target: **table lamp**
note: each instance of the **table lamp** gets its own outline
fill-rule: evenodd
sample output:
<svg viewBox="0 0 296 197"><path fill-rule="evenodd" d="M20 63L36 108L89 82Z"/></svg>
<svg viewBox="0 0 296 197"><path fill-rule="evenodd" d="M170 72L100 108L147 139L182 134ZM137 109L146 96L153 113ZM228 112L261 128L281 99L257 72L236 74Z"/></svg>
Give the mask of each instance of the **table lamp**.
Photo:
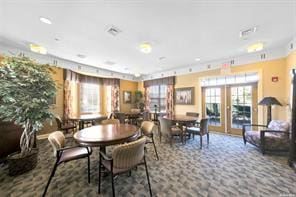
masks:
<svg viewBox="0 0 296 197"><path fill-rule="evenodd" d="M262 105L268 106L267 107L267 125L268 125L272 118L271 110L271 106L273 105L277 105L282 106L282 104L274 97L265 97L257 104Z"/></svg>

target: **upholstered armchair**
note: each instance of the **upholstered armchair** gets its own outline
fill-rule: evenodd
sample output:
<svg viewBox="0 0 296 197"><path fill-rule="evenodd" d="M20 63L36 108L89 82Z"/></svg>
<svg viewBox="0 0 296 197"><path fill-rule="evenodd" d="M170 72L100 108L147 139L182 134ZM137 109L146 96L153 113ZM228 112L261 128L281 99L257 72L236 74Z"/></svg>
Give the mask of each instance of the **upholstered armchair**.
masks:
<svg viewBox="0 0 296 197"><path fill-rule="evenodd" d="M200 149L202 149L203 141L203 136L206 135L207 137L207 145L209 145L209 136L208 123L208 119L206 118L203 119L202 118L198 126L187 127L187 133L191 134L193 135L193 139L194 139L194 135L199 135L200 137Z"/></svg>
<svg viewBox="0 0 296 197"><path fill-rule="evenodd" d="M142 135L143 135L147 137L148 138L150 138L150 140L147 139L146 144L151 143L153 144L154 149L156 156L157 160L159 160L159 159L156 147L154 140L154 136L153 132L155 125L153 121L143 121L141 124L140 131L141 129Z"/></svg>
<svg viewBox="0 0 296 197"><path fill-rule="evenodd" d="M174 126L172 120L167 119L160 117L158 119L160 123L160 133L159 131L160 137L160 141L161 143L161 138L162 136L166 136L170 143L170 146L172 146L172 141L175 136L181 137L180 138L182 143L184 143L184 133L182 129L175 125Z"/></svg>
<svg viewBox="0 0 296 197"><path fill-rule="evenodd" d="M57 167L61 164L66 163L70 161L76 160L84 158L87 158L88 162L88 183L90 183L90 156L92 153L92 149L89 147L82 147L78 146L70 147L65 147L66 142L64 134L60 131L55 131L48 136L48 139L53 149L54 156L56 157L56 161L53 168L51 173L44 191L42 196L44 197L46 194L51 181L55 174Z"/></svg>
<svg viewBox="0 0 296 197"><path fill-rule="evenodd" d="M114 148L112 152L111 157L107 156L104 152L100 151L99 168L99 177L98 192L100 195L101 189L101 172L102 168L100 167L104 166L106 170L110 172L111 173L111 177L112 191L113 197L115 196L114 177L117 175L127 172L131 174L131 170L138 166L139 165L144 164L145 168L149 191L150 196L152 196L152 194L149 177L147 165L145 155L145 150L144 152L146 139L143 137L135 141L119 145Z"/></svg>
<svg viewBox="0 0 296 197"><path fill-rule="evenodd" d="M290 126L288 122L277 120L272 120L269 124L268 126L264 125L257 125L251 124L247 125L243 125L242 133L243 137L244 144L249 143L258 147L261 151L263 155L267 151L288 151L289 149L290 130ZM259 131L247 130L247 128L251 128L249 127L258 127Z"/></svg>

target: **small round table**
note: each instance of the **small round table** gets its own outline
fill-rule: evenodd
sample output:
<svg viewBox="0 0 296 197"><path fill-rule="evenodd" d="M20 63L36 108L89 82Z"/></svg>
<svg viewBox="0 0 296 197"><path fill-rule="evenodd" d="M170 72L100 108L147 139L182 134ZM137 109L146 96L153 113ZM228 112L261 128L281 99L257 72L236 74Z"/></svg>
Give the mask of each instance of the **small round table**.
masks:
<svg viewBox="0 0 296 197"><path fill-rule="evenodd" d="M139 132L136 126L135 126L128 124L109 124L105 125L98 125L83 129L77 132L73 136L77 143L83 146L88 146L97 147L95 146L103 147L122 143L132 139L137 136Z"/></svg>
<svg viewBox="0 0 296 197"><path fill-rule="evenodd" d="M172 120L174 122L181 124L187 125L187 124L196 122L198 119L198 117L189 116L183 115L168 115L170 116L165 116L162 118Z"/></svg>
<svg viewBox="0 0 296 197"><path fill-rule="evenodd" d="M84 123L90 121L92 122L92 125L94 121L100 121L108 118L106 117L108 116L106 116L99 114L87 114L78 116L68 118L73 121L78 121L79 123L79 130L84 129Z"/></svg>
<svg viewBox="0 0 296 197"><path fill-rule="evenodd" d="M181 128L185 134L185 142L186 144L186 140L187 132L186 134L187 126L189 126L191 124L196 123L198 121L198 117L189 116L183 115L168 115L170 116L165 116L162 118L167 119L172 121L172 122L180 124ZM190 138L190 134L188 137Z"/></svg>

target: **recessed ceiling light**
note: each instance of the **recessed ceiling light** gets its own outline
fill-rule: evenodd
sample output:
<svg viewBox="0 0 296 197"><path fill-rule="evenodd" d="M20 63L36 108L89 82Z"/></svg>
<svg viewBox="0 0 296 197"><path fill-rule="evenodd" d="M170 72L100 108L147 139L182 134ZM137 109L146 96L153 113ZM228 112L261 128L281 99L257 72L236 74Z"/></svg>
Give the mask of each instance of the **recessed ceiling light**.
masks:
<svg viewBox="0 0 296 197"><path fill-rule="evenodd" d="M58 38L54 38L54 40L58 42L59 41L61 40Z"/></svg>
<svg viewBox="0 0 296 197"><path fill-rule="evenodd" d="M77 58L78 57L83 59L87 57L86 56L82 54L77 54Z"/></svg>
<svg viewBox="0 0 296 197"><path fill-rule="evenodd" d="M135 77L140 77L142 75L139 73L135 73L135 75L134 73Z"/></svg>
<svg viewBox="0 0 296 197"><path fill-rule="evenodd" d="M33 52L41 54L45 54L43 55L47 54L47 52L46 48L40 45L34 44L30 44L30 50Z"/></svg>
<svg viewBox="0 0 296 197"><path fill-rule="evenodd" d="M140 51L143 53L147 54L151 52L152 51L152 47L151 44L147 43L149 42L143 42L145 43L141 43L140 46Z"/></svg>
<svg viewBox="0 0 296 197"><path fill-rule="evenodd" d="M195 61L200 61L200 58L195 58Z"/></svg>
<svg viewBox="0 0 296 197"><path fill-rule="evenodd" d="M160 61L166 59L166 57L162 56L160 57L159 58Z"/></svg>
<svg viewBox="0 0 296 197"><path fill-rule="evenodd" d="M43 17L40 17L39 20L44 23L47 24L52 24L51 20L47 18Z"/></svg>
<svg viewBox="0 0 296 197"><path fill-rule="evenodd" d="M258 43L251 44L251 45L247 47L247 52L250 53L263 50L264 46L262 42L258 42Z"/></svg>

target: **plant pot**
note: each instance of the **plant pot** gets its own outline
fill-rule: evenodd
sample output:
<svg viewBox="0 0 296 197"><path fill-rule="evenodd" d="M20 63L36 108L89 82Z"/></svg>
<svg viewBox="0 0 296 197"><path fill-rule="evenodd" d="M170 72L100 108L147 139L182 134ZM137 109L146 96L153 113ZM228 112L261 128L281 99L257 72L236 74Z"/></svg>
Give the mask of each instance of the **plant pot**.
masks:
<svg viewBox="0 0 296 197"><path fill-rule="evenodd" d="M27 155L23 157L20 157L20 152L16 152L7 156L7 161L9 170L9 174L10 176L14 176L22 174L29 171L33 169L37 166L38 158L38 150L36 147L35 149L31 149L33 150Z"/></svg>

